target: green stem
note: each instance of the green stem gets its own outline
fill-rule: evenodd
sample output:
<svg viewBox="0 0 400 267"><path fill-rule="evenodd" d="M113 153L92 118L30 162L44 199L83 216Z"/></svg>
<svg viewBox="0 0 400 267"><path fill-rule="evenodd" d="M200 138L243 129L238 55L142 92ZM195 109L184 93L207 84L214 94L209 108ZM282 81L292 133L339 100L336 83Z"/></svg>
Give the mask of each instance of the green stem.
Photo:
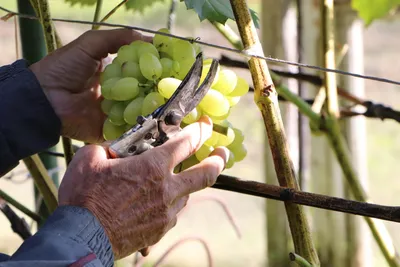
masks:
<svg viewBox="0 0 400 267"><path fill-rule="evenodd" d="M254 86L254 99L262 114L274 162L275 169L279 183L282 186L299 189L299 186L295 177L293 163L291 159L279 107L277 93L270 73L266 61L256 58L249 58L249 68L251 73ZM291 232L296 253L302 255L315 266L319 266L320 264L316 250L312 240L310 229L302 206L288 202L284 202ZM252 48L257 55L263 55L263 51L254 24L250 15L246 0L230 0L235 18L240 34L244 49Z"/></svg>
<svg viewBox="0 0 400 267"><path fill-rule="evenodd" d="M300 256L294 253L290 253L289 256L291 261L295 262L301 267L312 267L312 265L306 260Z"/></svg>
<svg viewBox="0 0 400 267"><path fill-rule="evenodd" d="M99 22L99 20L100 16L103 3L103 0L97 0L97 1L94 17L93 22ZM95 25L92 25L92 29L94 30L95 29Z"/></svg>
<svg viewBox="0 0 400 267"><path fill-rule="evenodd" d="M0 198L4 199L7 202L11 205L25 214L35 221L40 224L43 220L43 218L38 214L32 211L16 200L6 193L0 189Z"/></svg>
<svg viewBox="0 0 400 267"><path fill-rule="evenodd" d="M241 40L240 38L233 30L228 24L223 25L223 24L216 22L211 22L211 23L236 49L243 49L243 45Z"/></svg>
<svg viewBox="0 0 400 267"><path fill-rule="evenodd" d="M110 18L108 17L110 17L121 7L129 0L122 0L118 5L113 8L110 12L105 15L105 17L99 22L104 22ZM100 25L93 25L95 26L91 29L95 29L96 30L100 28Z"/></svg>
<svg viewBox="0 0 400 267"><path fill-rule="evenodd" d="M56 187L54 183L49 176L45 167L37 154L27 158L23 160L27 168L31 174L37 188L43 197L43 199L51 214L58 206L57 195L57 191Z"/></svg>

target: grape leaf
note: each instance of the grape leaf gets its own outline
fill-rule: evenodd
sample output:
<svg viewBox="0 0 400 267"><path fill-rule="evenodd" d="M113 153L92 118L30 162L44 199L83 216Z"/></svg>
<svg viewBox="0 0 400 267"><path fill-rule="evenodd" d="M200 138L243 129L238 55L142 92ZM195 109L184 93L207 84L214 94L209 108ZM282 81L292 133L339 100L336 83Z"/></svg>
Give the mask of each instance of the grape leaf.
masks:
<svg viewBox="0 0 400 267"><path fill-rule="evenodd" d="M229 0L180 0L185 2L187 9L193 9L198 15L201 22L206 19L212 22L217 22L225 24L228 19L236 20L235 19L232 8L230 4ZM256 12L250 9L250 12L254 22L256 28L259 28L259 19Z"/></svg>
<svg viewBox="0 0 400 267"><path fill-rule="evenodd" d="M365 21L366 25L370 25L372 22L374 20L385 17L391 10L400 4L400 0L352 0L352 8L356 10L361 18Z"/></svg>
<svg viewBox="0 0 400 267"><path fill-rule="evenodd" d="M97 0L65 0L66 3L70 3L72 7L73 6L76 4L80 4L82 6L91 6L96 4L97 2Z"/></svg>
<svg viewBox="0 0 400 267"><path fill-rule="evenodd" d="M157 2L165 2L165 0L129 0L125 5L126 9L131 9L143 13L146 8L151 6Z"/></svg>

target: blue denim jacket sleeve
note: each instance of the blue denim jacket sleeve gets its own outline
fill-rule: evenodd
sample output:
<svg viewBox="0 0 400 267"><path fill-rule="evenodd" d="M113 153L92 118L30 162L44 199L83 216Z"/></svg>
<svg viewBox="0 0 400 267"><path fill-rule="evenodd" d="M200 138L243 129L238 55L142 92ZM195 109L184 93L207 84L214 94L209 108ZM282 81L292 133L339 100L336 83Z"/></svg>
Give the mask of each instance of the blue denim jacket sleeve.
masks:
<svg viewBox="0 0 400 267"><path fill-rule="evenodd" d="M47 99L36 77L29 69L26 61L20 60L10 65L0 67L0 177L16 166L21 159L44 150L58 143L61 130L61 123ZM20 267L31 266L54 267L68 266L77 267L106 267L113 266L114 260L110 242L98 220L87 210L83 208L67 206L57 208L35 235L25 241L17 251L11 257L0 253L0 267Z"/></svg>

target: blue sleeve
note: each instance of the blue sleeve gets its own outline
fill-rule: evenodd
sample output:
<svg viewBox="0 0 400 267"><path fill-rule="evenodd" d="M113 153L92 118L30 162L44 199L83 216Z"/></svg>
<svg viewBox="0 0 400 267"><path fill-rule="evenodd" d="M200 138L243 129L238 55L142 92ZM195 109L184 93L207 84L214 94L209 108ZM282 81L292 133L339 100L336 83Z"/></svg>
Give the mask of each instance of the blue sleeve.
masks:
<svg viewBox="0 0 400 267"><path fill-rule="evenodd" d="M33 266L50 267L108 267L113 266L114 261L112 249L108 238L103 228L97 219L86 209L78 207L68 206L62 206L57 209L35 235L26 240L22 245L11 257L0 263L0 267L29 267Z"/></svg>
<svg viewBox="0 0 400 267"><path fill-rule="evenodd" d="M58 143L61 131L61 123L44 93L34 73L29 69L25 60L19 60L14 63L6 66L0 67L0 177L18 165L19 160L44 150Z"/></svg>

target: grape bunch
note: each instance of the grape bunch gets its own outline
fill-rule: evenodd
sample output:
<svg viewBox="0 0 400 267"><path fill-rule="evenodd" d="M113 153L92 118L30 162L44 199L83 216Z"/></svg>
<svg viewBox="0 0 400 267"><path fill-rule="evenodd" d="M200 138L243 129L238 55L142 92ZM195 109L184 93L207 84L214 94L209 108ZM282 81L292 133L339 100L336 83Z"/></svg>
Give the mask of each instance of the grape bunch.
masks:
<svg viewBox="0 0 400 267"><path fill-rule="evenodd" d="M111 64L106 66L100 77L101 91L103 98L101 105L102 110L107 116L103 126L103 135L106 140L115 140L135 124L138 116L146 116L165 103L171 97L194 63L197 55L202 51L198 45L185 40L173 38L156 33L152 43L141 41L135 41L120 48ZM220 66L211 87L206 95L196 108L189 113L183 120L181 128L195 122L203 115L209 116L215 124L225 127L227 131L226 135L213 131L212 135L195 154L183 162L182 168L185 169L201 161L210 155L215 147L222 146L227 147L230 153L226 168L231 168L235 163L245 159L247 151L243 143L244 137L242 131L234 127L228 120L231 108L239 102L241 97L249 91L249 86L243 78L237 76L233 71ZM204 80L211 66L212 59L203 58L203 69L200 84ZM169 33L168 29L160 29L159 32Z"/></svg>

